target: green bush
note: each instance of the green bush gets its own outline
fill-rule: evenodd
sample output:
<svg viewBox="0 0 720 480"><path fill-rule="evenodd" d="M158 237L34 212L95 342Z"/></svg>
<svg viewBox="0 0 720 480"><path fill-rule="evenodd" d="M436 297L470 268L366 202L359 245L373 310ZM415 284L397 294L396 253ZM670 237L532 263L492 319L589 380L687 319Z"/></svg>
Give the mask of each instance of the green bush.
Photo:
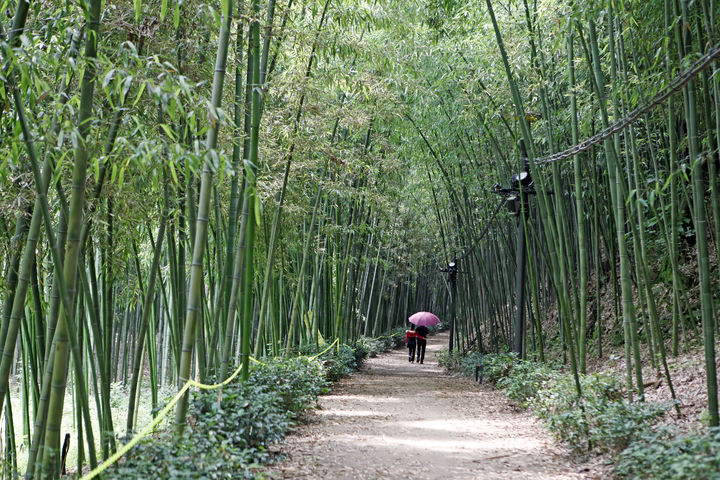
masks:
<svg viewBox="0 0 720 480"><path fill-rule="evenodd" d="M569 375L554 375L540 390L534 402L535 411L557 438L566 442L577 452L586 452L592 449L608 452L618 452L627 447L640 431L647 428L667 410L667 405L658 403L625 403L622 399L622 387L612 376L596 375L580 375L582 398L578 398L573 377Z"/></svg>
<svg viewBox="0 0 720 480"><path fill-rule="evenodd" d="M303 357L286 359L267 359L253 366L249 380L245 383L234 382L224 387L221 395L216 391L199 391L194 394L190 403L188 426L180 438L168 432L142 442L127 455L121 463L112 468L106 478L117 479L176 479L180 478L235 479L254 478L253 467L267 459L266 446L281 440L287 433L296 415L313 404L319 394L327 389L326 372L320 360Z"/></svg>
<svg viewBox="0 0 720 480"><path fill-rule="evenodd" d="M396 348L404 346L405 341L405 337L406 327L398 327L390 333L392 345L391 348Z"/></svg>
<svg viewBox="0 0 720 480"><path fill-rule="evenodd" d="M648 433L632 443L616 458L614 471L615 477L621 479L693 480L697 479L716 480L720 479L720 430L716 427L697 433L677 436L675 431L668 429L664 429Z"/></svg>
<svg viewBox="0 0 720 480"><path fill-rule="evenodd" d="M497 383L498 380L509 375L512 368L517 359L517 355L513 353L504 353L500 354L491 354L482 356L483 378L490 383Z"/></svg>
<svg viewBox="0 0 720 480"><path fill-rule="evenodd" d="M475 376L475 366L480 364L485 356L477 352L472 352L464 355L457 350L451 353L447 350L443 350L438 353L438 364L449 371L459 372L466 376Z"/></svg>
<svg viewBox="0 0 720 480"><path fill-rule="evenodd" d="M267 445L279 441L284 437L291 425L292 413L284 409L283 395L279 392L272 390L267 385L255 385L249 382L245 384L232 384L224 388L219 403L217 391L199 391L192 397L190 416L196 420L192 430L198 434L193 437L193 442L203 452L218 448L253 449L260 454Z"/></svg>
<svg viewBox="0 0 720 480"><path fill-rule="evenodd" d="M266 446L283 438L290 427L292 414L284 410L282 396L264 386L238 383L224 387L220 403L217 391L200 391L193 396L190 406L190 420L181 437L168 432L146 440L136 447L117 465L110 469L104 477L112 479L177 479L181 478L236 479L253 478L252 466L266 459Z"/></svg>
<svg viewBox="0 0 720 480"><path fill-rule="evenodd" d="M267 459L267 446L281 440L287 433L298 414L313 405L319 394L326 392L330 382L350 374L372 352L379 353L404 341L404 331L398 330L381 339L360 339L353 348L345 344L326 350L328 346L306 346L301 349L305 355L321 355L317 358L305 356L289 358L265 359L252 366L249 380L243 384L237 381L224 387L221 395L216 391L201 391L194 393L190 404L188 424L181 437L168 430L142 441L117 464L111 467L103 476L109 479L207 479L251 479L256 477L255 468Z"/></svg>
<svg viewBox="0 0 720 480"><path fill-rule="evenodd" d="M356 358L354 349L347 345L343 344L338 347L334 347L327 350L327 346L306 345L301 348L302 355L316 355L322 353L318 358L324 367L325 377L329 382L334 382L344 377L349 375L358 368L359 364Z"/></svg>
<svg viewBox="0 0 720 480"><path fill-rule="evenodd" d="M534 362L519 360L510 364L511 366L507 376L498 379L496 383L497 387L502 389L507 396L519 402L523 406L527 406L528 402L536 397L544 383L553 377L554 371L546 365ZM505 364L497 363L498 366L501 365L505 368Z"/></svg>
<svg viewBox="0 0 720 480"><path fill-rule="evenodd" d="M441 319L441 323L437 325L432 326L428 327L429 329L430 334L432 334L449 329L450 325L449 320Z"/></svg>
<svg viewBox="0 0 720 480"><path fill-rule="evenodd" d="M452 352L446 349L444 349L438 352L437 357L439 365L449 371L460 371L460 366L463 356L460 352L456 350Z"/></svg>
<svg viewBox="0 0 720 480"><path fill-rule="evenodd" d="M329 385L325 378L323 366L319 360L303 357L294 357L286 359L278 359L255 364L252 369L249 380L250 384L262 386L276 392L281 396L283 409L299 413L313 403L318 395L327 391Z"/></svg>
<svg viewBox="0 0 720 480"><path fill-rule="evenodd" d="M375 351L378 347L373 339L365 337L361 337L352 346L356 364L360 366L365 359L369 357L373 357L377 355Z"/></svg>
<svg viewBox="0 0 720 480"><path fill-rule="evenodd" d="M399 328L394 330L390 334L375 338L362 336L356 340L352 346L358 367L368 357L372 358L391 349L396 348L404 344L405 329Z"/></svg>
<svg viewBox="0 0 720 480"><path fill-rule="evenodd" d="M166 432L158 437L140 442L123 460L106 471L103 475L104 479L131 480L144 480L150 478L157 480L188 479L200 478L213 480L218 479L251 479L256 477L251 470L257 465L253 460L253 452L249 450L236 449L230 446L217 450L205 451L199 450L205 446L200 444L196 450L193 442L196 436L191 433L185 434L179 441L171 433Z"/></svg>

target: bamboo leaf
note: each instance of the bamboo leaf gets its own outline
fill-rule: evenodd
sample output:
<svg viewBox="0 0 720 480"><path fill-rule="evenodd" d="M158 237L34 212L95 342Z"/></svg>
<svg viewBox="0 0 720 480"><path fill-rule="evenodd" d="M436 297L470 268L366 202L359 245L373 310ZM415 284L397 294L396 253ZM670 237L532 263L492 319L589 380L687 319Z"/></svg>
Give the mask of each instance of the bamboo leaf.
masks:
<svg viewBox="0 0 720 480"><path fill-rule="evenodd" d="M255 218L257 226L261 226L262 215L262 211L263 209L261 199L257 196L255 191L255 200L254 204L255 210Z"/></svg>
<svg viewBox="0 0 720 480"><path fill-rule="evenodd" d="M135 99L132 105L134 109L142 97L143 94L146 87L146 82L141 83L141 84Z"/></svg>
<svg viewBox="0 0 720 480"><path fill-rule="evenodd" d="M123 84L122 94L122 98L125 98L132 84L133 78L131 74L124 79Z"/></svg>
<svg viewBox="0 0 720 480"><path fill-rule="evenodd" d="M172 176L174 183L177 184L179 183L175 167L175 163L173 162L168 162L169 167L171 176Z"/></svg>
<svg viewBox="0 0 720 480"><path fill-rule="evenodd" d="M159 126L172 141L176 141L175 134L170 127L166 124L159 124Z"/></svg>
<svg viewBox="0 0 720 480"><path fill-rule="evenodd" d="M120 167L120 168L118 176L118 189L122 189L124 179L125 169L125 165L124 165Z"/></svg>
<svg viewBox="0 0 720 480"><path fill-rule="evenodd" d="M102 89L106 89L109 84L112 80L114 76L116 70L114 69L110 69L106 74L103 79L102 85Z"/></svg>
<svg viewBox="0 0 720 480"><path fill-rule="evenodd" d="M164 21L167 13L168 1L169 0L162 0L161 5L161 10L160 15L161 21Z"/></svg>

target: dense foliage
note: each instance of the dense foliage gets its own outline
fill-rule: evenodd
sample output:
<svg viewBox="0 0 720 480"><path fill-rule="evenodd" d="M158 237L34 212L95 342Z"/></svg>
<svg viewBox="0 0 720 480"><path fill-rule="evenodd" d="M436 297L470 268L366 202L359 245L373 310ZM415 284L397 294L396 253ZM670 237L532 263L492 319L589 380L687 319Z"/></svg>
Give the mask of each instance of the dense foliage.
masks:
<svg viewBox="0 0 720 480"><path fill-rule="evenodd" d="M266 358L253 365L247 382L234 381L220 391L201 391L194 394L190 404L188 428L178 435L171 430L167 430L142 442L104 478L130 479L227 478L241 479L256 478L259 465L272 459L266 447L282 440L304 411L313 407L319 394L326 392L331 382L354 371L357 365L355 354L362 360L366 355L364 350L356 354L356 350L344 344L340 349L331 349L320 357L300 356L289 358Z"/></svg>
<svg viewBox="0 0 720 480"><path fill-rule="evenodd" d="M572 377L567 375L557 377L543 386L533 404L537 413L545 422L556 437L566 442L576 451L585 452L595 449L602 452L620 452L634 440L639 432L646 430L652 423L668 409L668 405L646 402L627 403L623 399L622 388L618 381L611 377L593 374L581 377L582 397L576 395Z"/></svg>
<svg viewBox="0 0 720 480"><path fill-rule="evenodd" d="M70 457L79 470L115 452L118 437L136 429L136 400L146 393L157 410L162 386L182 387L189 378L225 377L231 364L241 364L247 381L251 355L288 355L336 340L344 345L397 328L414 310L430 310L453 322L454 344L484 352L512 349L520 358L552 363L567 358L578 396L591 354L603 358L610 343L625 350L624 393L632 401L644 398L643 365L662 371L674 399L668 357L703 347L708 424L719 424L716 355L720 191L717 177L720 139L720 77L717 73L719 1L614 1L356 0L136 0L100 1L4 0L0 22L0 349L0 405L6 424L3 472L56 477L61 437L71 423L76 426ZM627 116L630 120L605 139L552 163L541 158L587 139ZM111 400L114 381L128 386L128 412L119 418ZM677 92L637 115L631 114L680 77ZM178 432L187 424L189 399L184 395L175 413ZM529 395L533 382L516 386L518 399ZM510 178L525 171L523 189L515 188ZM332 378L345 373L342 364L328 365ZM703 70L684 75L699 59L706 59Z"/></svg>
<svg viewBox="0 0 720 480"><path fill-rule="evenodd" d="M717 428L711 428L706 431L686 434L666 429L644 433L634 440L618 457L614 471L617 478L626 479L640 479L687 480L703 478L710 479L720 478L720 433Z"/></svg>

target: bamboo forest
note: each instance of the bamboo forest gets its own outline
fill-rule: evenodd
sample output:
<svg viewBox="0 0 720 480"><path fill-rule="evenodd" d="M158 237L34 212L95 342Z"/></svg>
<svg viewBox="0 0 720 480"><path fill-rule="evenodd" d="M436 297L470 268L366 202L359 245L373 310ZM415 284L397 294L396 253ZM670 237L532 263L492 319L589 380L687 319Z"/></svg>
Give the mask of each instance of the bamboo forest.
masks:
<svg viewBox="0 0 720 480"><path fill-rule="evenodd" d="M720 1L701 0L0 0L0 471L5 479L211 479L344 478L489 479L720 479L717 354L720 341ZM432 312L436 322L415 328L414 312Z"/></svg>

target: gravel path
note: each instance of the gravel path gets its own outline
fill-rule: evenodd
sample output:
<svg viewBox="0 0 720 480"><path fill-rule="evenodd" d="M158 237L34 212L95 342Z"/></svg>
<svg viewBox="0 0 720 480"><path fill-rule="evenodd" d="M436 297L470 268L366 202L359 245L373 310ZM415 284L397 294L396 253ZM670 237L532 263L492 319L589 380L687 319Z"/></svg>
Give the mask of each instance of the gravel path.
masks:
<svg viewBox="0 0 720 480"><path fill-rule="evenodd" d="M360 371L336 385L332 393L319 398L320 408L309 413L308 421L276 448L285 460L269 467L267 475L275 479L410 479L419 480L442 479L530 479L543 480L593 478L582 472L587 470L570 460L564 449L558 446L530 413L513 409L502 394L470 380L449 376L437 365L436 352L447 345L447 333L429 337L425 363L421 365L407 362L407 350L396 350L368 360Z"/></svg>

